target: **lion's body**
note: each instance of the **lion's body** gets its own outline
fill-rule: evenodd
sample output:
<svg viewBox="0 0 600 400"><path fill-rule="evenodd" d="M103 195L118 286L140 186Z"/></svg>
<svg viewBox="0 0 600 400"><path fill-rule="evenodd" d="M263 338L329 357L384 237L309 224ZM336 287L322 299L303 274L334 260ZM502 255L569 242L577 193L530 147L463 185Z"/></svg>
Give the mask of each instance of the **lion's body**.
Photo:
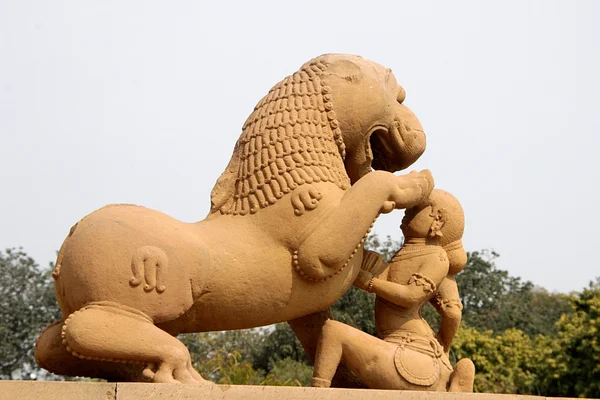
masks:
<svg viewBox="0 0 600 400"><path fill-rule="evenodd" d="M129 205L112 205L98 210L81 220L72 230L62 249L56 276L57 297L65 318L88 303L109 301L137 309L147 315L156 323L168 323L178 319L170 330L189 332L249 328L288 320L326 309L348 289L359 270L361 257L353 257L352 266L331 279L316 283L304 280L293 270L290 244L297 246L301 229L328 207L323 204L311 214L295 219L290 206L283 203L249 216L217 215L207 220L190 224L181 222L155 210ZM161 284L166 288L163 292L144 290L143 285L133 287L129 282L132 277L132 257L140 248L157 248L165 252L167 262L162 268ZM323 191L339 192L339 197L332 194L327 199L340 198L344 191L328 183L322 183ZM283 207L289 212L288 217L277 221ZM310 290L310 298L304 295Z"/></svg>

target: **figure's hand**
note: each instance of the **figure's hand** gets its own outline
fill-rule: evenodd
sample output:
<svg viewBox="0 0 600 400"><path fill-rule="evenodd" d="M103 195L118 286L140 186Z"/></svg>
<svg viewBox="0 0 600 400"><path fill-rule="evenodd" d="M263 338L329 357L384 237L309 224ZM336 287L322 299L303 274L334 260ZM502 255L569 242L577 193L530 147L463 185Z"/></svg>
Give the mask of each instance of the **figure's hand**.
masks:
<svg viewBox="0 0 600 400"><path fill-rule="evenodd" d="M365 249L363 253L363 258L361 266L362 270L369 272L374 276L379 276L387 267L387 263L382 260L381 256L377 252Z"/></svg>
<svg viewBox="0 0 600 400"><path fill-rule="evenodd" d="M388 211L391 207L392 202L395 209L403 209L413 207L426 199L434 188L434 182L432 174L429 170L423 170L419 172L414 171L406 175L396 177L397 185L390 198L382 207L382 212Z"/></svg>
<svg viewBox="0 0 600 400"><path fill-rule="evenodd" d="M367 271L363 270L361 270L358 275L353 284L356 287L363 290L367 291L367 287L371 279L374 277L373 274Z"/></svg>

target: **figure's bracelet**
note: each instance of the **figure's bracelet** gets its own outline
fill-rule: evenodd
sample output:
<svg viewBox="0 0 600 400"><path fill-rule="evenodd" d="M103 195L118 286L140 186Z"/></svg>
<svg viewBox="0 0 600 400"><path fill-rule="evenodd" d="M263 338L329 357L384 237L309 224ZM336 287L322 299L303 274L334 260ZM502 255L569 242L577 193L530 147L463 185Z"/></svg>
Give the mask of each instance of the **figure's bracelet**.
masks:
<svg viewBox="0 0 600 400"><path fill-rule="evenodd" d="M373 291L374 280L377 279L374 277L372 278L371 278L367 285L367 291L370 293L374 292Z"/></svg>

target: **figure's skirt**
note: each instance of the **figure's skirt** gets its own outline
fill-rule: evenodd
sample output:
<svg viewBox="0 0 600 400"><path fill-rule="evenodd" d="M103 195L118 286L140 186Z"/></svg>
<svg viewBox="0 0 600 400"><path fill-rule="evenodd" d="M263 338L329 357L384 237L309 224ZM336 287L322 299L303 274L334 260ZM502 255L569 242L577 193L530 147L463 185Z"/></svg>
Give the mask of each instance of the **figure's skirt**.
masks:
<svg viewBox="0 0 600 400"><path fill-rule="evenodd" d="M444 354L442 345L433 337L405 331L393 331L391 332L383 332L380 337L387 342L393 343L398 346L394 357L396 369L400 376L410 383L420 386L429 387L437 383L440 379L442 366L447 367L451 372L452 368L447 356Z"/></svg>

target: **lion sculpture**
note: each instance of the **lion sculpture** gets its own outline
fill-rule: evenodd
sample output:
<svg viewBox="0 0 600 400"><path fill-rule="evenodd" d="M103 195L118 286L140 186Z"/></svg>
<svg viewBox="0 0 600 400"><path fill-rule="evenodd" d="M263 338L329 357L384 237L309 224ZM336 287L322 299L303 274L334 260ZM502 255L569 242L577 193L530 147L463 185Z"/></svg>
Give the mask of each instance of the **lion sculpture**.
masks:
<svg viewBox="0 0 600 400"><path fill-rule="evenodd" d="M249 328L288 320L312 358L327 309L348 290L360 271L363 258L363 242L379 214L413 206L428 196L434 183L428 170L397 177L392 173L412 165L425 150L425 135L415 115L403 104L405 93L390 70L355 55L324 55L307 62L298 71L275 85L256 107L243 126L230 162L211 192L211 210L206 220L186 224L155 210L133 205L110 205L89 214L72 227L59 252L53 276L62 319L45 328L36 345L37 364L54 373L130 381L208 383L192 368L189 351L175 336L181 333Z"/></svg>

